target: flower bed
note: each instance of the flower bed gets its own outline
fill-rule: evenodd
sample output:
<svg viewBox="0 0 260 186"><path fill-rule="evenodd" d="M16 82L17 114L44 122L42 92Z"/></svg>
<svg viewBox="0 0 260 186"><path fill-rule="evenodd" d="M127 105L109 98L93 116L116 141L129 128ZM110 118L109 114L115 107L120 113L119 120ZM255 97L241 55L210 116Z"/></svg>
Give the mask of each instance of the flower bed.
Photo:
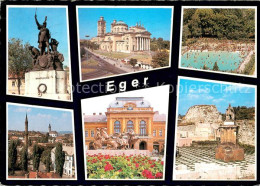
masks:
<svg viewBox="0 0 260 186"><path fill-rule="evenodd" d="M91 179L163 179L163 170L164 162L160 160L153 160L147 156L140 156L142 155L134 156L130 155L130 156L123 155L117 156L103 155L100 154L96 155L91 155L87 156L87 177Z"/></svg>

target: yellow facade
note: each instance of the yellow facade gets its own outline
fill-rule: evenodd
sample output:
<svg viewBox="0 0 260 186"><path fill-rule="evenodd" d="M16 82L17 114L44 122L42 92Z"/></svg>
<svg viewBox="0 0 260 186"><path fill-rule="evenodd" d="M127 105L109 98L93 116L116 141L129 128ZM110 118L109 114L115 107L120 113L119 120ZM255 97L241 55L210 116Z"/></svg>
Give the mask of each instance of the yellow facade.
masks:
<svg viewBox="0 0 260 186"><path fill-rule="evenodd" d="M110 106L104 116L100 113L101 114L86 115L84 116L85 136L85 140L87 148L91 150L95 134L96 128L106 127L109 136L115 133L123 133L133 129L135 133L139 138L134 147L132 148L136 149L153 151L164 152L165 138L166 132L165 130L166 126L165 115L161 115L153 110L153 108L145 103L143 107L139 103L143 101L143 98L133 98L131 97L121 98L120 97L115 99L119 102L124 102L119 106Z"/></svg>

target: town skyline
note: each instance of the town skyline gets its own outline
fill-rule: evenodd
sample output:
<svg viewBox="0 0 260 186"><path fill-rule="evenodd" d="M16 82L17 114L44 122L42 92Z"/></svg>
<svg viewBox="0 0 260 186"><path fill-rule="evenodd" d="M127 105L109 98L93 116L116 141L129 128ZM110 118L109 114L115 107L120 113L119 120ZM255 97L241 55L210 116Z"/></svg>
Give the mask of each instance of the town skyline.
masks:
<svg viewBox="0 0 260 186"><path fill-rule="evenodd" d="M70 111L66 111L48 108L34 107L29 106L25 106L18 104L8 104L8 130L24 131L24 125L26 114L27 112L28 124L28 131L48 132L48 127L51 123L52 131L63 132L69 131L69 132L73 133L72 124L73 124L72 115ZM58 129L63 129L61 130Z"/></svg>
<svg viewBox="0 0 260 186"><path fill-rule="evenodd" d="M109 8L78 8L78 19L79 35L80 39L86 39L85 35L89 35L88 39L90 39L97 36L97 22L102 15L106 23L106 32L110 32L111 27L111 23L115 20L124 22L129 26L136 26L136 23L143 25L151 34L151 38L157 38L161 37L165 40L170 40L171 36L171 32L168 31L172 29L172 8L130 8ZM162 28L164 29L157 29Z"/></svg>

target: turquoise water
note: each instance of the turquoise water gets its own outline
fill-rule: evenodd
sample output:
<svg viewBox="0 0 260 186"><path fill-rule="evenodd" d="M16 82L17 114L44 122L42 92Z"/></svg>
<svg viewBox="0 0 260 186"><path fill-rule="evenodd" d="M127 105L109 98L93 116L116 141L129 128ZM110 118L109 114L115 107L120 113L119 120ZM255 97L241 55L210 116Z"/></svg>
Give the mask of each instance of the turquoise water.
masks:
<svg viewBox="0 0 260 186"><path fill-rule="evenodd" d="M239 52L235 52L219 51L215 52L211 51L207 52L199 52L189 51L182 55L181 60L181 67L190 67L198 69L202 69L204 65L205 64L211 71L216 61L217 63L220 71L232 71L238 68L240 64L243 60L246 55L245 53L244 55Z"/></svg>

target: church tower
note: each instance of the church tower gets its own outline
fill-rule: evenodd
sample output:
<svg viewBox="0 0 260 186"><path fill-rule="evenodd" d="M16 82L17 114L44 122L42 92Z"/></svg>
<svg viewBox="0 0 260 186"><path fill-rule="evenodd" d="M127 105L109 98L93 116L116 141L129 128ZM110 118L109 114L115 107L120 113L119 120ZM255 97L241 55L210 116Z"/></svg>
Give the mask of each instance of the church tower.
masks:
<svg viewBox="0 0 260 186"><path fill-rule="evenodd" d="M99 20L98 21L98 36L104 36L106 32L106 20L105 22L104 17L101 16Z"/></svg>
<svg viewBox="0 0 260 186"><path fill-rule="evenodd" d="M48 130L49 134L51 131L51 125L49 123Z"/></svg>
<svg viewBox="0 0 260 186"><path fill-rule="evenodd" d="M28 149L28 121L27 114L26 112L25 125L25 145Z"/></svg>

